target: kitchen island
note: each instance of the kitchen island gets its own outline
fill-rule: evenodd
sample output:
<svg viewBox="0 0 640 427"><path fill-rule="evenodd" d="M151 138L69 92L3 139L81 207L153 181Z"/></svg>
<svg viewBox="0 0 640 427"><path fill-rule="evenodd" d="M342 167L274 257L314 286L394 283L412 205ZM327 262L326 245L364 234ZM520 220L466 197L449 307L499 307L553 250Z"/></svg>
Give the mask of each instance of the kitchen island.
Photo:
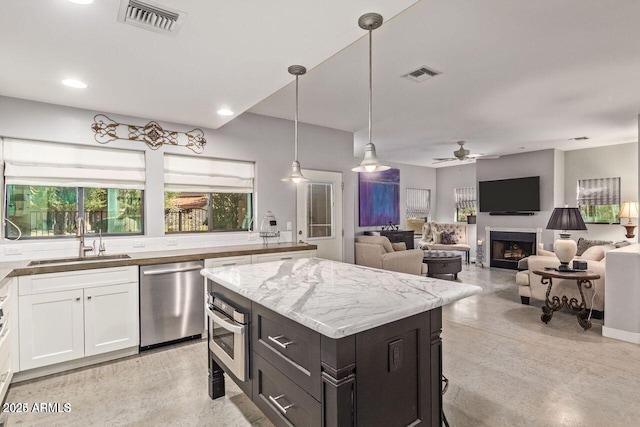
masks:
<svg viewBox="0 0 640 427"><path fill-rule="evenodd" d="M343 426L441 426L441 348L442 306L481 292L477 286L375 269L316 258L307 258L254 265L236 266L201 270L208 280L209 392L213 399L224 395L224 372L232 379L276 425Z"/></svg>

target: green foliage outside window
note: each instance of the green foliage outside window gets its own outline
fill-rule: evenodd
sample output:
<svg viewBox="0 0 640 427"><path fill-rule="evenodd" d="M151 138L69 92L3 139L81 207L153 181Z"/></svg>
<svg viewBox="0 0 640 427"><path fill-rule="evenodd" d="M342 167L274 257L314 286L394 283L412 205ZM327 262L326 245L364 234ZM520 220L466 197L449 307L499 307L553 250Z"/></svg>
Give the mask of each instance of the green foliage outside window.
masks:
<svg viewBox="0 0 640 427"><path fill-rule="evenodd" d="M240 231L249 229L253 212L252 205L252 193L206 193L184 192L164 192L165 233L180 232Z"/></svg>
<svg viewBox="0 0 640 427"><path fill-rule="evenodd" d="M474 207L466 207L464 208L457 208L456 211L456 216L455 221L458 222L466 222L469 215L476 215L476 208Z"/></svg>
<svg viewBox="0 0 640 427"><path fill-rule="evenodd" d="M610 224L619 224L620 222L618 216L620 209L620 205L615 204L613 205L586 205L580 206L580 211L585 223Z"/></svg>

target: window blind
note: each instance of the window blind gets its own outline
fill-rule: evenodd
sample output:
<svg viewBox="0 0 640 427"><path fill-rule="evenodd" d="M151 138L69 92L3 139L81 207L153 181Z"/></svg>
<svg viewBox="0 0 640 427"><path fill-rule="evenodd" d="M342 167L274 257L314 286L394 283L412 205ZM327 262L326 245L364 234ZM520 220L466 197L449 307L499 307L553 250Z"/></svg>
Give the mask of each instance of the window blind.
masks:
<svg viewBox="0 0 640 427"><path fill-rule="evenodd" d="M577 200L578 206L612 205L620 205L620 177L614 177L612 178L586 179L578 181Z"/></svg>
<svg viewBox="0 0 640 427"><path fill-rule="evenodd" d="M254 189L255 166L253 162L247 162L200 157L165 154L164 159L164 179L165 191L227 193L252 193Z"/></svg>
<svg viewBox="0 0 640 427"><path fill-rule="evenodd" d="M35 185L135 189L143 190L145 186L145 152L73 144L4 138L2 150L4 166L5 185Z"/></svg>
<svg viewBox="0 0 640 427"><path fill-rule="evenodd" d="M406 218L417 218L415 217L427 218L430 213L430 189L407 188L406 211Z"/></svg>
<svg viewBox="0 0 640 427"><path fill-rule="evenodd" d="M472 208L476 207L476 191L475 187L462 187L460 188L456 188L454 189L456 205L456 208Z"/></svg>

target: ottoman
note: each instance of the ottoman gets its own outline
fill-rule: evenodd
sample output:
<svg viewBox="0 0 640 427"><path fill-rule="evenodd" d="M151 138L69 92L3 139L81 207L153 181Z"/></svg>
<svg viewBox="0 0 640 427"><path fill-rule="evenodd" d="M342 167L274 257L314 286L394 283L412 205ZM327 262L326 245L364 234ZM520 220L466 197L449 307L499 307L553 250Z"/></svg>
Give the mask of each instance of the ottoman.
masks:
<svg viewBox="0 0 640 427"><path fill-rule="evenodd" d="M437 274L452 274L457 281L457 275L462 269L462 256L453 252L436 250L424 250L423 263L427 264L428 267L427 276L432 277Z"/></svg>

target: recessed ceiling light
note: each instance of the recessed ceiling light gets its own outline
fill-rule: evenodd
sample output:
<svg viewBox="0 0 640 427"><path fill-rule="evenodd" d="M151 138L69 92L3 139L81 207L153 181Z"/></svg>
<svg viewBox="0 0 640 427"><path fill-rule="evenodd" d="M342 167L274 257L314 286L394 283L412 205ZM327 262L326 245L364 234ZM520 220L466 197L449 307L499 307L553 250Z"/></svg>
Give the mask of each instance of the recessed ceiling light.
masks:
<svg viewBox="0 0 640 427"><path fill-rule="evenodd" d="M83 89L87 87L87 84L81 81L74 79L65 79L61 81L64 85L75 88Z"/></svg>
<svg viewBox="0 0 640 427"><path fill-rule="evenodd" d="M223 116L230 116L234 115L234 112L228 109L221 109L217 111L217 114Z"/></svg>
<svg viewBox="0 0 640 427"><path fill-rule="evenodd" d="M86 5L93 3L93 0L68 0L69 2L77 4Z"/></svg>

